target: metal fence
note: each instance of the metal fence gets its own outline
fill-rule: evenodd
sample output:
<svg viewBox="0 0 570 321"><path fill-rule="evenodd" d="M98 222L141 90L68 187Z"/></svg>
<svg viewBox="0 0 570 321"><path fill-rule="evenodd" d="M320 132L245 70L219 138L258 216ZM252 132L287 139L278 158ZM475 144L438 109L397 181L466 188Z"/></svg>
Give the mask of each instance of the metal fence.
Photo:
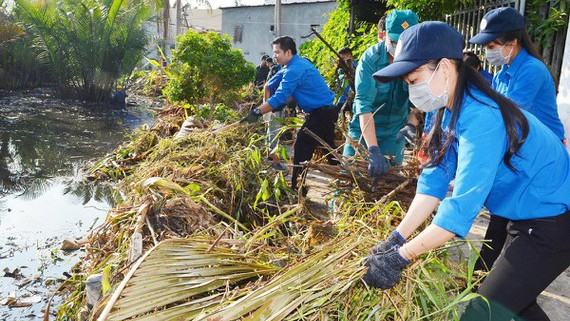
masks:
<svg viewBox="0 0 570 321"><path fill-rule="evenodd" d="M467 41L472 37L479 32L480 21L487 11L500 7L513 7L523 14L524 14L524 0L475 0L473 4L467 7L463 7L459 10L452 14L447 16L447 23L451 25L459 31L464 36L465 42L465 50L469 50L474 52L481 57L483 57L483 47L471 44ZM483 67L488 70L495 72L494 67L488 65L484 58L482 59Z"/></svg>
<svg viewBox="0 0 570 321"><path fill-rule="evenodd" d="M526 0L474 0L471 5L462 7L454 13L446 17L447 22L464 35L466 44L464 49L472 51L482 57L483 51L483 47L470 44L467 41L479 31L480 22L485 13L496 8L509 6L518 10L521 14L525 15ZM550 67L555 79L557 83L560 75L562 64L567 28L567 26L554 35L550 41L550 45L540 48L541 52L546 64ZM555 1L549 0L545 0L544 12L539 13L546 19L549 11L548 9L550 5L554 5ZM483 68L495 72L495 67L489 66L483 58Z"/></svg>

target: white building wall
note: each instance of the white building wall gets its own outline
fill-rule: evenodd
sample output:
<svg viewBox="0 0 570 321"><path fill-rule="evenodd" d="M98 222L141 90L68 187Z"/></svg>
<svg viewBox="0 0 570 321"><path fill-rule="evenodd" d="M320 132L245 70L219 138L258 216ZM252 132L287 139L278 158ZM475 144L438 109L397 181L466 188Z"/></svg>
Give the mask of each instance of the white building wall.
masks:
<svg viewBox="0 0 570 321"><path fill-rule="evenodd" d="M258 64L261 56L265 54L272 54L271 42L276 36L272 29L274 22L274 5L222 8L222 32L233 38L233 46L241 49L246 59L254 64ZM310 34L310 25L318 25L319 31L328 19L328 14L337 7L336 1L327 1L321 2L286 4L282 5L282 13L281 34L293 37L298 47L304 42L311 39L304 39L301 37ZM241 32L241 39L238 38Z"/></svg>
<svg viewBox="0 0 570 321"><path fill-rule="evenodd" d="M565 136L569 144L567 146L568 151L570 152L570 32L568 32L566 40L563 61L561 71L561 75L559 83L559 91L557 99L559 115L564 125L565 131Z"/></svg>

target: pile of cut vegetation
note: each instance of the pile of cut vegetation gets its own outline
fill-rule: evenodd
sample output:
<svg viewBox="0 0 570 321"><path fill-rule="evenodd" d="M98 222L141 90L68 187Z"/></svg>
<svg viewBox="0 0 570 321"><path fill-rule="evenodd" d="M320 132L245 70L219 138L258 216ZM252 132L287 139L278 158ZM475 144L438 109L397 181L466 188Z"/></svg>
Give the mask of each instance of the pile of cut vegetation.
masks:
<svg viewBox="0 0 570 321"><path fill-rule="evenodd" d="M336 179L339 200L333 216L327 220L313 214L303 198L290 189L282 172L272 170L268 161L263 126L239 124L237 115L228 118L225 123L188 117L188 109L170 105L162 110L154 126L138 130L129 141L93 166L90 179L115 181L123 198L122 202L109 212L104 223L90 234L85 259L74 268L72 277L64 284L67 299L57 310L59 320L351 320L447 320L457 317L457 306L468 299L479 279L471 278L474 259L462 265L450 262L446 249L430 252L408 268L398 286L388 291L370 289L360 280L366 268L361 263L370 248L388 235L402 218L413 194L417 164L394 169L380 182L368 182L363 174L364 164L361 160L342 159L340 167L332 168L317 159L309 164L311 170L318 169ZM92 275L100 275L102 292L94 303L92 293L86 295L86 280ZM185 135L176 135L185 120Z"/></svg>

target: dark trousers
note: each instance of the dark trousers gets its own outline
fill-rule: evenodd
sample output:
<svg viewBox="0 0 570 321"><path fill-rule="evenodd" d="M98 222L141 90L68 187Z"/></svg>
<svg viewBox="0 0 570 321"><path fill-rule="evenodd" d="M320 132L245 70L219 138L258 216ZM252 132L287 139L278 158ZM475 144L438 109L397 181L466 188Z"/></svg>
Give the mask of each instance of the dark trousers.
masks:
<svg viewBox="0 0 570 321"><path fill-rule="evenodd" d="M334 130L338 115L334 107L323 107L310 113L305 116L305 121L298 133L294 146L293 169L291 183L292 181L292 188L296 190L299 176L303 171L304 168L300 165L302 162L309 161L312 157L316 147L320 146L320 144L304 130L306 128L321 138L329 145L333 148L335 148L334 141ZM329 153L328 160L330 164L337 164L336 160ZM301 180L305 179L303 176Z"/></svg>
<svg viewBox="0 0 570 321"><path fill-rule="evenodd" d="M489 271L498 257L502 250L507 236L507 225L509 220L499 216L491 215L484 239L489 241L483 245L480 252L480 256L475 265L475 270Z"/></svg>
<svg viewBox="0 0 570 321"><path fill-rule="evenodd" d="M478 293L487 299L490 305L480 298L470 301L460 321L480 321L484 320L501 321L508 321L512 319L519 321L549 321L548 317L536 302L536 298L553 280L570 266L570 212L555 217L521 221L509 221L507 228L507 238L503 249L489 273L478 289Z"/></svg>

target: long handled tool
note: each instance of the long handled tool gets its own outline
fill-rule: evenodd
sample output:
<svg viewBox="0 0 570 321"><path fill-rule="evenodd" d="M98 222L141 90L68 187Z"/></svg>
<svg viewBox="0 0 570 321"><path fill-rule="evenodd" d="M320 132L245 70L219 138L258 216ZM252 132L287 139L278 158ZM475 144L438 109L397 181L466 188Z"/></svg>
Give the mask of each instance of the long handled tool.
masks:
<svg viewBox="0 0 570 321"><path fill-rule="evenodd" d="M301 37L303 38L307 38L313 35L314 35L325 44L326 47L330 50L338 57L339 61L340 67L345 73L349 81L352 90L354 91L355 90L354 73L353 67L345 62L341 57L339 53L331 46L313 26L311 26L311 33L306 36Z"/></svg>

